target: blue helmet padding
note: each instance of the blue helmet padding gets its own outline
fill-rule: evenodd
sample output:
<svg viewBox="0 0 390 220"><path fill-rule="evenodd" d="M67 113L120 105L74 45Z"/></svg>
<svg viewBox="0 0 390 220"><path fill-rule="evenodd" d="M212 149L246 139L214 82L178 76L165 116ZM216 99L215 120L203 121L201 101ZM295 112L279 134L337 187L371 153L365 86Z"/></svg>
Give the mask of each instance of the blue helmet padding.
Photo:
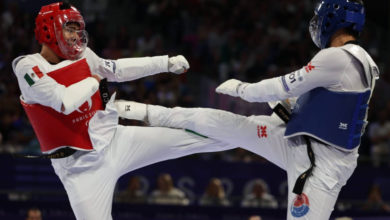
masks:
<svg viewBox="0 0 390 220"><path fill-rule="evenodd" d="M356 32L361 32L363 29L365 21L365 15L366 14L362 13L348 11L346 13L346 22L352 23L356 25L354 27L353 25L353 30L358 31Z"/></svg>
<svg viewBox="0 0 390 220"><path fill-rule="evenodd" d="M310 24L310 30L311 36L314 42L318 47L322 49L327 46L332 35L338 30L344 28L350 28L355 31L359 33L363 30L364 25L365 21L365 10L363 5L358 3L347 0L321 0L318 4L314 11L315 15L312 20Z"/></svg>

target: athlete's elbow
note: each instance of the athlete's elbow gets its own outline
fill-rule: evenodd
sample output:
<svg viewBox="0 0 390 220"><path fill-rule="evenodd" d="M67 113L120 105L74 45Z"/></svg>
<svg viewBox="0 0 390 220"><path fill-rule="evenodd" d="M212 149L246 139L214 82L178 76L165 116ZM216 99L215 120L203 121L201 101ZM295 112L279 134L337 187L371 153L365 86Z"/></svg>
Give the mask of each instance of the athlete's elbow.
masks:
<svg viewBox="0 0 390 220"><path fill-rule="evenodd" d="M72 113L75 109L70 106L65 105L67 104L62 103L61 107L61 111L63 114L68 115Z"/></svg>
<svg viewBox="0 0 390 220"><path fill-rule="evenodd" d="M82 101L76 101L75 99L71 99L70 97L65 96L62 102L61 111L63 114L68 115L75 111L75 110L81 106L81 104L80 103L84 102Z"/></svg>

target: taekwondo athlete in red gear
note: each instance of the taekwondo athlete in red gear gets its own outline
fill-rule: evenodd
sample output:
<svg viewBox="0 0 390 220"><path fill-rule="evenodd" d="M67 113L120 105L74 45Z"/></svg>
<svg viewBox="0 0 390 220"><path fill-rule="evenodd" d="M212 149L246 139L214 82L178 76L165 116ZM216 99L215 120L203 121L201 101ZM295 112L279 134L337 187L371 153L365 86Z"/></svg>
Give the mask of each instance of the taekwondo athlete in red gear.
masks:
<svg viewBox="0 0 390 220"><path fill-rule="evenodd" d="M183 56L168 57L162 56L135 58L126 58L115 60L106 60L99 57L87 46L88 39L83 18L79 11L69 4L60 2L47 5L42 7L36 19L36 26L35 30L36 38L42 46L41 52L17 57L12 64L21 92L20 99L40 143L42 152L48 154L70 148L76 150L74 154L51 160L53 168L63 184L68 196L73 211L77 219L89 220L104 219L112 219L111 213L114 188L119 177L133 170L164 160L171 159L195 153L225 150L230 148L214 140L204 138L178 129L126 126L118 125L118 112L113 102L114 94L104 108L99 93L99 82L101 78L106 78L110 81L117 82L130 81L143 77L163 72L173 72L180 75L190 67L187 61Z"/></svg>
<svg viewBox="0 0 390 220"><path fill-rule="evenodd" d="M363 28L365 20L365 10L361 0L323 0L318 2L309 29L314 43L321 49L306 66L298 70L279 77L263 80L257 83L245 83L235 79L231 79L223 83L215 90L219 93L239 97L249 102L271 102L289 99L291 105L292 113L289 119L279 117L275 114L268 116L243 116L220 110L196 108L168 108L132 102L126 102L136 111L130 112L123 111L123 101L118 103L120 116L140 120L144 119L151 125L191 129L211 138L244 148L267 159L287 172L289 189L287 219L325 220L329 219L341 189L350 177L357 165L358 149L367 121L368 104L379 73L377 66L366 51L358 45L357 38Z"/></svg>

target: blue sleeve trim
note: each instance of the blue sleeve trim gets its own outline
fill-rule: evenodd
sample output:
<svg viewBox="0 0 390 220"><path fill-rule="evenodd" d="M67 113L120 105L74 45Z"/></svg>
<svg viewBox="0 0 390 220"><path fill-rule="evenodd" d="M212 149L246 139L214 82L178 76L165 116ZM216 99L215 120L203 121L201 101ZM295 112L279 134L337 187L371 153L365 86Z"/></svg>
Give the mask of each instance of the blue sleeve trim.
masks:
<svg viewBox="0 0 390 220"><path fill-rule="evenodd" d="M285 76L281 76L282 83L285 91L287 92L291 91L290 90L285 79Z"/></svg>

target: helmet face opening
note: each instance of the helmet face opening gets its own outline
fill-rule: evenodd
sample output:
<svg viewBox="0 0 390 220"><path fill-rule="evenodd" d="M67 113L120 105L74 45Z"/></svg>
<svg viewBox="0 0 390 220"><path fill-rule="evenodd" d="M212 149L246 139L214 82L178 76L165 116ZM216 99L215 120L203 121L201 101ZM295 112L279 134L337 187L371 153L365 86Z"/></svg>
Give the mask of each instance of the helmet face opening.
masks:
<svg viewBox="0 0 390 220"><path fill-rule="evenodd" d="M315 16L311 19L309 29L312 39L316 46L322 49L327 47L332 36L335 32L341 29L345 28L349 28L355 32L360 33L363 29L364 24L365 20L365 11L364 6L356 2L353 2L349 0L321 0L317 2L314 11Z"/></svg>
<svg viewBox="0 0 390 220"><path fill-rule="evenodd" d="M321 34L322 19L318 15L314 15L310 22L309 29L309 30L312 40L317 47L321 48Z"/></svg>
<svg viewBox="0 0 390 220"><path fill-rule="evenodd" d="M73 60L79 58L82 53L83 53L87 46L88 40L88 36L87 32L83 29L84 27L84 22L81 16L78 16L76 13L71 20L68 16L60 15L55 19L55 23L54 28L58 46L65 58Z"/></svg>
<svg viewBox="0 0 390 220"><path fill-rule="evenodd" d="M63 3L59 2L48 5L42 7L36 19L35 35L39 43L48 45L60 58L75 60L79 58L87 46L88 40L88 36L85 30L85 25L83 17L75 7L68 5L65 7Z"/></svg>

